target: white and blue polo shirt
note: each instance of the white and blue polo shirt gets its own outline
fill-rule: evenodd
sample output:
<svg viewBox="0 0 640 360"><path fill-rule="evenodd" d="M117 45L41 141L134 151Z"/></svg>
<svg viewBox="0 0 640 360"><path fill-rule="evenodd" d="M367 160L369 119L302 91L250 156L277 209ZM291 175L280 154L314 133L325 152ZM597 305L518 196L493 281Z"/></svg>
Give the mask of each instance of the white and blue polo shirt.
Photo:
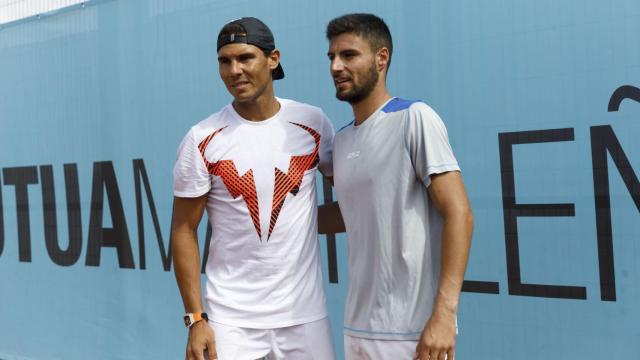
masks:
<svg viewBox="0 0 640 360"><path fill-rule="evenodd" d="M349 289L346 303L344 329L346 335L375 339L417 340L432 311L438 285L441 250L442 219L429 198L427 190L431 175L460 169L452 151L445 126L436 112L423 102L392 98L360 125L349 124L336 134L333 155L335 189L348 234Z"/></svg>

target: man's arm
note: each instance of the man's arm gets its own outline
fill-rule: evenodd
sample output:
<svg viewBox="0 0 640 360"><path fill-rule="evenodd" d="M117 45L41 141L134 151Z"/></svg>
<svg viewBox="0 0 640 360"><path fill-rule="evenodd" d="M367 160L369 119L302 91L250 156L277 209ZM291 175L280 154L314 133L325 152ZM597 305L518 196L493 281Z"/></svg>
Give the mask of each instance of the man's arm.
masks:
<svg viewBox="0 0 640 360"><path fill-rule="evenodd" d="M206 196L196 198L183 198L175 197L174 202L172 232L172 248L176 279L181 295L186 313L203 313L201 284L199 247L197 237L197 228L202 217L207 200ZM186 360L204 360L204 350L207 349L210 360L216 358L215 344L213 332L205 321L198 321L189 330L189 335L186 352Z"/></svg>
<svg viewBox="0 0 640 360"><path fill-rule="evenodd" d="M448 360L454 360L456 329L456 315L470 248L471 237L473 228L473 216L460 173L455 171L430 176L431 183L428 189L429 195L435 206L443 218L442 246L439 285L432 314L423 331L416 350L416 358L423 360L430 359L444 359L446 354Z"/></svg>

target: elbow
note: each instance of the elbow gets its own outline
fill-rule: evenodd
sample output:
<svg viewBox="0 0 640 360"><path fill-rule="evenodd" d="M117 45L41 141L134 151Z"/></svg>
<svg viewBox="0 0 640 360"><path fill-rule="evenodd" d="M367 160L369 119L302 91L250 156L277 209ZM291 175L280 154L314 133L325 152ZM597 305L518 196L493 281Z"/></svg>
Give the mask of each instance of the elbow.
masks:
<svg viewBox="0 0 640 360"><path fill-rule="evenodd" d="M474 227L474 216L472 211L470 207L465 211L464 217L465 221L465 223L470 232L472 232Z"/></svg>
<svg viewBox="0 0 640 360"><path fill-rule="evenodd" d="M466 232L470 234L472 233L474 225L474 216L470 206L460 206L444 216L445 222L464 230Z"/></svg>
<svg viewBox="0 0 640 360"><path fill-rule="evenodd" d="M461 220L462 224L461 224L465 229L468 233L470 238L473 231L474 225L474 217L473 212L469 204L468 206L463 206L459 211L459 219Z"/></svg>
<svg viewBox="0 0 640 360"><path fill-rule="evenodd" d="M463 218L463 225L466 231L466 237L468 246L470 246L472 239L473 235L474 223L474 216L472 211L470 207L469 206L465 212L464 211Z"/></svg>

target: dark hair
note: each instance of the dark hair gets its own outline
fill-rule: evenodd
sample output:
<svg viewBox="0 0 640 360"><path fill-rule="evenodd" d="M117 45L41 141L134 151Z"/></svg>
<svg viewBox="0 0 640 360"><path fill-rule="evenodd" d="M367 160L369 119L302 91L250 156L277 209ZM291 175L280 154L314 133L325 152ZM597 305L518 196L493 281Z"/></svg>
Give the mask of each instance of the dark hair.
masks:
<svg viewBox="0 0 640 360"><path fill-rule="evenodd" d="M389 59L387 65L387 69L389 67L393 50L392 37L388 27L382 18L372 14L358 13L353 14L348 14L335 18L328 23L326 30L326 36L328 40L338 36L344 33L351 33L361 37L367 41L372 51L376 52L385 46L389 51Z"/></svg>
<svg viewBox="0 0 640 360"><path fill-rule="evenodd" d="M227 37L232 34L236 36L246 36L247 32L243 26L239 24L231 22L225 25L220 31L218 37ZM258 47L263 53L265 57L269 57L274 50L269 50Z"/></svg>

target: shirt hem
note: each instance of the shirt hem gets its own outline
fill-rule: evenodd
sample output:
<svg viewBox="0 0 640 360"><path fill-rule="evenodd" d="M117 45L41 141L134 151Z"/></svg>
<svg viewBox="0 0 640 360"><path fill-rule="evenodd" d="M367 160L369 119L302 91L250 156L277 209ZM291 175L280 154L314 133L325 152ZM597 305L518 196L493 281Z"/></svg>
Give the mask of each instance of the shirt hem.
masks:
<svg viewBox="0 0 640 360"><path fill-rule="evenodd" d="M210 190L208 189L203 189L202 191L198 192L189 192L177 191L175 189L173 193L175 197L192 198L199 197L204 195Z"/></svg>
<svg viewBox="0 0 640 360"><path fill-rule="evenodd" d="M343 328L344 334L350 336L354 337L367 339L386 340L418 340L420 337L421 331L411 332L399 332L376 330L371 330L357 329L344 326Z"/></svg>
<svg viewBox="0 0 640 360"><path fill-rule="evenodd" d="M455 171L461 172L459 165L455 164L444 164L446 165L436 166L432 166L428 167L427 173L422 179L422 180L426 187L429 187L431 180L430 176L433 175L438 174Z"/></svg>

